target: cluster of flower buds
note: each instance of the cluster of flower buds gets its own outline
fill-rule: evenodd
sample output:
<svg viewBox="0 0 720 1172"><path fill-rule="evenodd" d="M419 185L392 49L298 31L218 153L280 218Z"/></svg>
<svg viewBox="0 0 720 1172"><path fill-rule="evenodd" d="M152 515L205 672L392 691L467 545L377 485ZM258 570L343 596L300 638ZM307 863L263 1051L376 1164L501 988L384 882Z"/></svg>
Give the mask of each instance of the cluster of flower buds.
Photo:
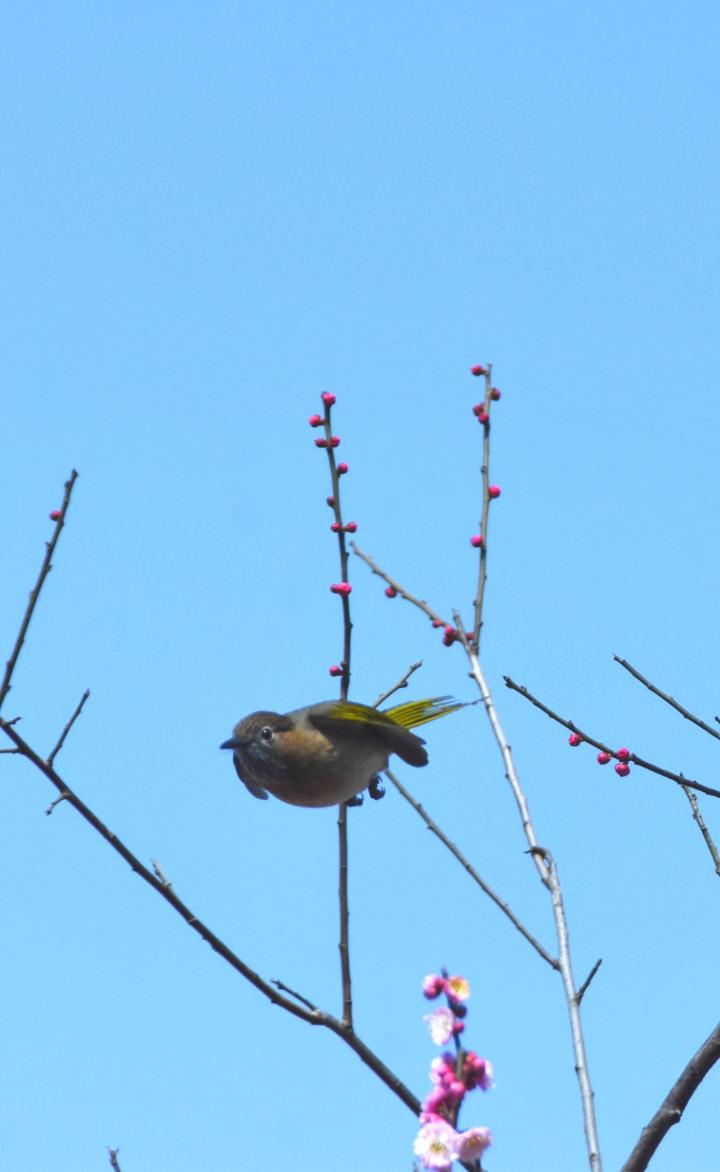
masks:
<svg viewBox="0 0 720 1172"><path fill-rule="evenodd" d="M453 1038L456 1052L445 1051L431 1062L430 1072L433 1088L424 1100L421 1115L422 1126L415 1140L414 1150L425 1168L433 1168L440 1172L449 1172L453 1161L478 1159L493 1140L489 1129L479 1126L459 1132L456 1127L460 1106L466 1094L475 1089L488 1090L492 1081L492 1065L473 1051L466 1051L458 1044L458 1036L464 1029L470 990L467 980L461 976L449 976L444 969L440 974L430 974L423 982L423 994L432 1001L444 993L447 1003L426 1016L432 1039L437 1045L443 1045Z"/></svg>
<svg viewBox="0 0 720 1172"><path fill-rule="evenodd" d="M342 525L337 522L332 523L330 527L332 532L338 533L339 532L344 532L355 533L358 527L356 522L352 521Z"/></svg>
<svg viewBox="0 0 720 1172"><path fill-rule="evenodd" d="M601 765L606 765L614 758L616 759L615 772L621 777L625 777L629 775L630 771L629 761L631 754L629 749L625 747L621 747L613 753L608 752L604 750L600 751L597 756L597 763ZM571 747L577 747L583 743L583 737L579 734L573 731L568 738L568 742Z"/></svg>

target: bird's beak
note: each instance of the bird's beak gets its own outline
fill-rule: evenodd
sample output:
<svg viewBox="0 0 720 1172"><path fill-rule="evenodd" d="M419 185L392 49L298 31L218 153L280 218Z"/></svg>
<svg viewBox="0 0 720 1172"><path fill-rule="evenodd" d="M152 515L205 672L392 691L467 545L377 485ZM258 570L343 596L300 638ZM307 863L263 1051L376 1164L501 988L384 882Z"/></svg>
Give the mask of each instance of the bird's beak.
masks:
<svg viewBox="0 0 720 1172"><path fill-rule="evenodd" d="M248 743L247 739L243 738L230 738L224 742L219 746L221 750L231 750L242 749L246 747Z"/></svg>

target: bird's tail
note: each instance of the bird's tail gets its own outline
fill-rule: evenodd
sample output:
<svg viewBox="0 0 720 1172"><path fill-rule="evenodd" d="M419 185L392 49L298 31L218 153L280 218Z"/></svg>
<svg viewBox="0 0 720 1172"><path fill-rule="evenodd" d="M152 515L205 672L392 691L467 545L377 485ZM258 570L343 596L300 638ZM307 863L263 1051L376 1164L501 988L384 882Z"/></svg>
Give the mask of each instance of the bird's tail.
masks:
<svg viewBox="0 0 720 1172"><path fill-rule="evenodd" d="M437 697L407 702L387 709L382 710L383 714L404 728L413 728L429 722L468 706L464 702L459 702L448 696Z"/></svg>

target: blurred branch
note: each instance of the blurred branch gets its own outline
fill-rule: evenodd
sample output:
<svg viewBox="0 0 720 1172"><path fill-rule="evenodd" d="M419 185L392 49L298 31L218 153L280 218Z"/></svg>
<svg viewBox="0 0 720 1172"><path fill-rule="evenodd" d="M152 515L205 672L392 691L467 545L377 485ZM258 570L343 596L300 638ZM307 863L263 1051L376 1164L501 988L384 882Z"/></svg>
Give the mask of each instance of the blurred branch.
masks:
<svg viewBox="0 0 720 1172"><path fill-rule="evenodd" d="M525 687L514 682L508 675L503 678L508 688L517 692L552 719L570 731L575 733L585 742L604 752L608 753L610 757L617 758L617 753L612 748L581 730L574 722L562 717L537 698ZM683 787L689 787L720 799L720 791L677 773L662 768L630 752L627 760L638 767L668 779Z"/></svg>
<svg viewBox="0 0 720 1172"><path fill-rule="evenodd" d="M643 1130L638 1141L629 1158L623 1166L621 1172L643 1172L648 1166L653 1155L671 1127L679 1122L686 1106L704 1078L720 1058L720 1025L718 1025L692 1058L653 1117Z"/></svg>
<svg viewBox="0 0 720 1172"><path fill-rule="evenodd" d="M490 363L484 370L485 386L484 409L482 414L476 414L483 427L483 450L481 470L482 496L482 507L479 536L481 540L479 552L478 579L474 607L474 619L472 641L479 647L482 625L482 612L487 579L488 531L490 498L489 489L490 439L490 413L492 401L492 367Z"/></svg>
<svg viewBox="0 0 720 1172"><path fill-rule="evenodd" d="M414 1114L419 1114L421 1103L402 1082L358 1036L349 1023L321 1010L312 1010L283 994L248 965L205 925L175 893L165 877L161 879L144 865L139 859L66 784L54 768L37 753L17 733L11 723L0 718L0 728L24 757L42 773L60 793L62 799L74 808L131 868L145 882L158 893L205 942L237 972L271 1002L311 1025L327 1028L339 1037Z"/></svg>
<svg viewBox="0 0 720 1172"><path fill-rule="evenodd" d="M28 604L20 626L17 638L9 659L6 664L5 672L0 687L0 709L11 688L14 671L38 600L45 581L52 567L51 561L63 527L74 484L78 476L77 471L73 470L64 487L64 496L62 505L54 522L53 536L46 546L46 551L36 583L30 594Z"/></svg>
<svg viewBox="0 0 720 1172"><path fill-rule="evenodd" d="M555 969L559 969L559 962L551 956L522 923L508 905L482 878L458 848L445 834L429 815L423 807L402 784L392 771L386 769L385 774L398 791L415 810L423 820L428 828L447 848L460 863L481 889L504 914L545 961Z"/></svg>
<svg viewBox="0 0 720 1172"><path fill-rule="evenodd" d="M400 679L389 689L381 694L374 702L373 707L377 708L388 699L396 692L406 687L411 676L422 667L422 660L418 660L411 665Z"/></svg>
<svg viewBox="0 0 720 1172"><path fill-rule="evenodd" d="M48 764L52 766L56 757L61 749L73 725L81 713L85 703L90 695L89 689L86 689L81 698L74 712L65 726L55 746L49 755L47 759Z"/></svg>
<svg viewBox="0 0 720 1172"><path fill-rule="evenodd" d="M109 1163L114 1172L121 1172L120 1165L118 1159L119 1148L108 1148Z"/></svg>
<svg viewBox="0 0 720 1172"><path fill-rule="evenodd" d="M613 659L651 692L661 699L686 719L713 737L720 740L720 732L689 711L671 696L660 689L642 674L626 660L614 654Z"/></svg>

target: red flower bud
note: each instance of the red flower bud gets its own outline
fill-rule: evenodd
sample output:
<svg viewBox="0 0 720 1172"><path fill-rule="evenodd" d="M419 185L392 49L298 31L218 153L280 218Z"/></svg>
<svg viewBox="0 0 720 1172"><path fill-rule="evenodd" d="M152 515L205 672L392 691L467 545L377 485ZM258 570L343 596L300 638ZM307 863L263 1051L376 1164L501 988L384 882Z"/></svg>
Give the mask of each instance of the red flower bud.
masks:
<svg viewBox="0 0 720 1172"><path fill-rule="evenodd" d="M313 414L308 418L308 422L310 426L314 428L323 425L323 417L318 414Z"/></svg>
<svg viewBox="0 0 720 1172"><path fill-rule="evenodd" d="M332 531L336 533L340 531L342 527L339 523L335 522L333 522L330 527Z"/></svg>
<svg viewBox="0 0 720 1172"><path fill-rule="evenodd" d="M484 537L480 534L475 534L470 538L470 542L473 547L478 548L483 548L485 544Z"/></svg>
<svg viewBox="0 0 720 1172"><path fill-rule="evenodd" d="M582 738L578 733L573 733L568 737L568 742L571 747L575 747L579 746L582 742Z"/></svg>
<svg viewBox="0 0 720 1172"><path fill-rule="evenodd" d="M611 755L605 751L601 751L597 757L597 762L602 765L608 764L611 759Z"/></svg>
<svg viewBox="0 0 720 1172"><path fill-rule="evenodd" d="M315 441L315 445L320 448L335 447L339 446L340 442L340 438L336 436L332 436L329 441L323 437L317 438Z"/></svg>
<svg viewBox="0 0 720 1172"><path fill-rule="evenodd" d="M624 762L621 762L615 765L615 771L618 775L622 777L626 777L630 772L630 768L628 764Z"/></svg>
<svg viewBox="0 0 720 1172"><path fill-rule="evenodd" d="M630 757L630 752L627 748L623 747L616 751L615 756L620 762L627 762Z"/></svg>
<svg viewBox="0 0 720 1172"><path fill-rule="evenodd" d="M50 512L49 517L51 520L55 522L59 520L61 515L61 511L56 509Z"/></svg>
<svg viewBox="0 0 720 1172"><path fill-rule="evenodd" d="M485 410L481 410L483 411L477 413L478 422L483 426L487 424L489 420L489 414Z"/></svg>
<svg viewBox="0 0 720 1172"><path fill-rule="evenodd" d="M501 488L497 485L491 485L488 490L489 497L492 499L497 499L501 494Z"/></svg>
<svg viewBox="0 0 720 1172"><path fill-rule="evenodd" d="M397 596L397 590L392 586L388 586L385 590L385 595L389 598L393 598Z"/></svg>
<svg viewBox="0 0 720 1172"><path fill-rule="evenodd" d="M348 596L351 592L352 588L350 583L346 582L332 584L330 587L331 592L345 596Z"/></svg>
<svg viewBox="0 0 720 1172"><path fill-rule="evenodd" d="M327 406L333 406L336 402L336 396L329 392L324 392L321 396L323 403Z"/></svg>
<svg viewBox="0 0 720 1172"><path fill-rule="evenodd" d="M341 665L333 664L329 669L329 674L333 677L338 677L344 675L344 669Z"/></svg>
<svg viewBox="0 0 720 1172"><path fill-rule="evenodd" d="M349 471L349 467L347 463L341 462L337 467L337 471L338 475L342 475L347 473Z"/></svg>
<svg viewBox="0 0 720 1172"><path fill-rule="evenodd" d="M358 527L356 522L352 521L345 524L345 531L351 533L355 533Z"/></svg>
<svg viewBox="0 0 720 1172"><path fill-rule="evenodd" d="M470 373L474 376L479 377L487 373L487 369L482 365L478 364L470 367Z"/></svg>
<svg viewBox="0 0 720 1172"><path fill-rule="evenodd" d="M443 638L443 644L446 646L451 646L458 637L456 630L452 626L446 625L444 629Z"/></svg>
<svg viewBox="0 0 720 1172"><path fill-rule="evenodd" d="M485 406L484 402L475 404L472 408L472 411L474 415L478 416L485 411Z"/></svg>
<svg viewBox="0 0 720 1172"><path fill-rule="evenodd" d="M494 401L498 401L501 397L501 392L498 388L494 387L491 390L491 397Z"/></svg>

